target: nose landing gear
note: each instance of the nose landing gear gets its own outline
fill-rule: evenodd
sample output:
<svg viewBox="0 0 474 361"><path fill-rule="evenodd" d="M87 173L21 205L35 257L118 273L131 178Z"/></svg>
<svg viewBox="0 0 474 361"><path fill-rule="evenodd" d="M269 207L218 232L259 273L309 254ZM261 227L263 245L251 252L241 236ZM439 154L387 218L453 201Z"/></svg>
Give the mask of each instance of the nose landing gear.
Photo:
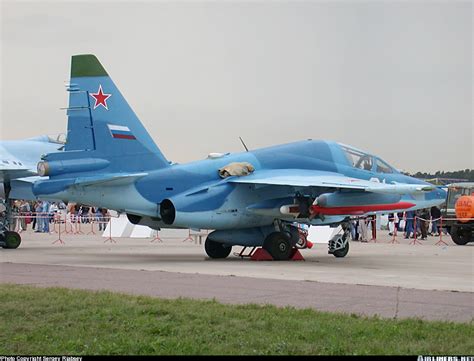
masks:
<svg viewBox="0 0 474 361"><path fill-rule="evenodd" d="M337 258L341 258L346 256L349 250L350 229L348 224L341 224L343 230L343 234L340 233L333 236L330 240L328 244L329 250L328 248L328 253L333 255Z"/></svg>

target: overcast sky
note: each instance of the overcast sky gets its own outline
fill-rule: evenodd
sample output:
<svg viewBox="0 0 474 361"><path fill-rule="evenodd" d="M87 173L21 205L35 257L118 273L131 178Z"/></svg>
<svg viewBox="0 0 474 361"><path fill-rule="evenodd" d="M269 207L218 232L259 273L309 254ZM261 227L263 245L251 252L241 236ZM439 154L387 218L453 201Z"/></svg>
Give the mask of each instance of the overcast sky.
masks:
<svg viewBox="0 0 474 361"><path fill-rule="evenodd" d="M473 72L472 1L420 2L394 1L336 1L274 2L225 1L217 2L14 1L2 0L1 7L1 114L0 139L19 139L38 135L65 132L67 117L59 108L67 105L67 94L63 85L69 76L70 58L72 54L93 53L98 57L167 158L178 163L205 158L209 152L235 152L243 149L237 137L242 136L251 149L310 138L335 140L375 153L396 167L408 171L454 170L474 167L472 92Z"/></svg>

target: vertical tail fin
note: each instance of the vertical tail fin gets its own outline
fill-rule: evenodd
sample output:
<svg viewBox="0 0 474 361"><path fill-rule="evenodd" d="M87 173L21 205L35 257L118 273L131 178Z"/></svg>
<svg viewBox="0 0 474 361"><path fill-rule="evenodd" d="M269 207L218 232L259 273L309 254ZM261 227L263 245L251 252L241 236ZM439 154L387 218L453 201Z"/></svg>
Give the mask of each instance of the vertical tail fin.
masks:
<svg viewBox="0 0 474 361"><path fill-rule="evenodd" d="M97 58L92 54L72 56L70 83L67 90L70 91L68 113L68 133L65 151L88 151L88 157L100 157L109 160L111 165L110 171L139 171L167 167L169 163L161 152Z"/></svg>

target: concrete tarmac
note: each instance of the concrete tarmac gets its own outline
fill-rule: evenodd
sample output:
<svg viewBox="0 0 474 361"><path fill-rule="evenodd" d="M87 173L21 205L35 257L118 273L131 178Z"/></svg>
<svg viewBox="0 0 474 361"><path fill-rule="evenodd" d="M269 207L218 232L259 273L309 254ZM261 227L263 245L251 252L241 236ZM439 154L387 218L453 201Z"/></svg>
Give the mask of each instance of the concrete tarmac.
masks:
<svg viewBox="0 0 474 361"><path fill-rule="evenodd" d="M186 297L201 299L215 299L228 303L270 303L280 306L311 307L319 310L372 315L391 318L415 317L432 320L449 320L459 322L471 322L474 318L474 271L473 267L474 245L458 246L445 237L446 245L434 245L440 239L432 237L415 246L408 243L412 240L397 239L401 244L391 244L386 231L379 232L377 243L351 242L348 256L339 259L327 254L327 244L316 244L313 249L301 251L306 261L255 262L232 255L223 260L212 260L207 257L202 245L195 242L164 238L162 243L148 239L115 238L117 243L112 243L97 235L62 235L65 244L53 243L59 235L30 232L22 233L23 243L17 250L0 250L0 283L31 284L41 286L61 286L96 290L101 289L169 298Z"/></svg>

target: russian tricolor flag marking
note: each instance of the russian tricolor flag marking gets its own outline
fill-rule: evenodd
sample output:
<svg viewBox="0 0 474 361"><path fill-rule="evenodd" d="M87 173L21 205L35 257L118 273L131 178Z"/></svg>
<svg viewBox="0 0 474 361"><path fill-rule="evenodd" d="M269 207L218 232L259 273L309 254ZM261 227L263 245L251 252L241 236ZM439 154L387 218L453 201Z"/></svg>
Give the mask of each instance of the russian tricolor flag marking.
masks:
<svg viewBox="0 0 474 361"><path fill-rule="evenodd" d="M108 124L108 127L110 131L113 138L135 140L136 138L127 126L123 126Z"/></svg>

